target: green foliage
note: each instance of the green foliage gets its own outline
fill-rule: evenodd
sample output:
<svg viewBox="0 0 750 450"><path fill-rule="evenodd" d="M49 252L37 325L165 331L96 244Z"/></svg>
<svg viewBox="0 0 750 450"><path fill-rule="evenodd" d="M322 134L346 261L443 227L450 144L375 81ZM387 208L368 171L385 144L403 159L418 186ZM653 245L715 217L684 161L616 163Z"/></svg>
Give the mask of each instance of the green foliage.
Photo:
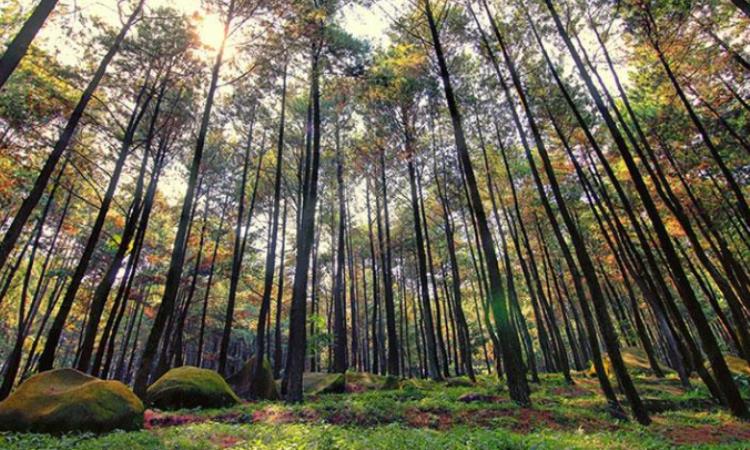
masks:
<svg viewBox="0 0 750 450"><path fill-rule="evenodd" d="M0 118L16 131L27 130L31 127L45 124L64 115L72 105L77 93L68 83L71 76L68 69L62 66L43 50L32 47L29 52L27 57L23 59L11 78L0 92Z"/></svg>
<svg viewBox="0 0 750 450"><path fill-rule="evenodd" d="M313 329L314 326L314 332L307 337L307 356L311 356L315 354L318 354L324 350L332 341L332 336L327 331L326 322L326 318L321 315L313 314L308 317L308 329Z"/></svg>
<svg viewBox="0 0 750 450"><path fill-rule="evenodd" d="M741 423L724 412L695 410L679 399L707 399L705 388L682 392L676 381L669 378L662 380L643 375L637 377L638 388L649 396L658 393L660 399L672 402L675 409L656 414L656 423L648 428L632 422L615 421L608 416L605 402L594 382L578 377L574 386L568 386L560 374L542 374L542 384L532 386L535 409L518 408L502 392L502 386L492 377L482 376L474 386L453 386L429 381L410 383L408 388L392 391L368 390L358 394L321 394L304 404L293 405L265 402L240 404L226 409L186 410L170 413L176 418L191 418L200 422L130 433L117 432L103 436L88 434L71 434L54 437L36 434L0 434L0 448L21 449L203 449L226 448L249 449L517 449L526 448L551 449L565 448L576 449L658 449L675 447L675 439L682 439L685 433L697 433L712 439L689 448L741 449L745 443L730 430L747 429ZM488 400L467 403L457 400L467 393L481 394ZM376 381L383 377L350 373L350 382L365 382L370 378Z"/></svg>
<svg viewBox="0 0 750 450"><path fill-rule="evenodd" d="M46 434L18 434L0 433L0 447L10 450L24 450L28 449L41 450L60 450L64 449L87 450L99 450L105 448L109 450L130 450L161 449L165 448L157 436L145 431L133 432L116 431L106 435L100 436L90 433L78 434L69 434L58 436L53 436Z"/></svg>

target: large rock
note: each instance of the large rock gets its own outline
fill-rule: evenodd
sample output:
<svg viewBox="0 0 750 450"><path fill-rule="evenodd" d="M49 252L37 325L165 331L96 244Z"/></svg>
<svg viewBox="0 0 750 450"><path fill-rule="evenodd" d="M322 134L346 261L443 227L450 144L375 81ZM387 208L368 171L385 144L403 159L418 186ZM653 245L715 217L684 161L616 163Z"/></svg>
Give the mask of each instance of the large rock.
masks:
<svg viewBox="0 0 750 450"><path fill-rule="evenodd" d="M305 394L314 395L333 393L343 393L346 389L346 379L344 374L340 373L329 374L329 373L312 372L303 374L303 390Z"/></svg>
<svg viewBox="0 0 750 450"><path fill-rule="evenodd" d="M345 374L346 388L347 392L359 392L373 390L394 390L400 388L400 381L397 377L375 374L364 372L348 372Z"/></svg>
<svg viewBox="0 0 750 450"><path fill-rule="evenodd" d="M146 394L146 400L148 404L164 410L170 410L186 408L218 408L236 405L240 400L223 378L216 371L189 366L184 366L170 370L148 388Z"/></svg>
<svg viewBox="0 0 750 450"><path fill-rule="evenodd" d="M256 359L253 355L243 366L239 371L227 379L228 383L237 394L242 398L262 400L278 400L280 397L273 377L273 373L268 359L264 358L262 363L261 372L258 380L253 380L255 368Z"/></svg>
<svg viewBox="0 0 750 450"><path fill-rule="evenodd" d="M141 428L143 424L144 407L142 402L123 384L117 381L105 381L72 369L59 369L38 374L25 381L4 401L0 403L0 431L12 431L54 433L62 433L76 431L106 432L118 429L131 431Z"/></svg>
<svg viewBox="0 0 750 450"><path fill-rule="evenodd" d="M471 381L471 379L466 376L455 377L446 379L445 382L446 386L453 387L472 387L475 383Z"/></svg>
<svg viewBox="0 0 750 450"><path fill-rule="evenodd" d="M361 392L371 390L378 390L383 382L383 376L364 372L348 372L345 374L346 388L347 392Z"/></svg>
<svg viewBox="0 0 750 450"><path fill-rule="evenodd" d="M380 388L382 390L396 390L400 388L401 383L399 378L391 375L386 375L384 379L383 383Z"/></svg>

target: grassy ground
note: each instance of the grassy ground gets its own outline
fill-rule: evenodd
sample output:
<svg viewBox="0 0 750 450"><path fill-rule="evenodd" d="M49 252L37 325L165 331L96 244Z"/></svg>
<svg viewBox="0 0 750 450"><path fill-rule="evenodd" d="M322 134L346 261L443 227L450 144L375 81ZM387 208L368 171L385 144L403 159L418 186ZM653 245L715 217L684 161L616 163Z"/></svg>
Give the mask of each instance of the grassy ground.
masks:
<svg viewBox="0 0 750 450"><path fill-rule="evenodd" d="M568 387L558 375L544 375L540 385L533 385L533 409L520 408L510 402L502 385L488 377L473 386L461 382L437 383L410 380L402 389L387 391L367 390L368 383L355 381L347 385L348 393L309 397L305 404L289 406L282 403L247 403L225 410L187 410L172 412L146 411L146 429L139 432L118 432L100 436L85 434L58 436L27 434L0 434L0 449L217 449L222 448L255 449L512 449L520 448L555 449L565 448L606 449L716 448L750 449L750 422L738 421L709 403L705 390L697 381L695 390L684 391L673 377L661 380L645 375L636 376L639 390L654 412L652 426L643 427L633 422L615 421L609 417L595 380L581 375L576 377L576 384Z"/></svg>

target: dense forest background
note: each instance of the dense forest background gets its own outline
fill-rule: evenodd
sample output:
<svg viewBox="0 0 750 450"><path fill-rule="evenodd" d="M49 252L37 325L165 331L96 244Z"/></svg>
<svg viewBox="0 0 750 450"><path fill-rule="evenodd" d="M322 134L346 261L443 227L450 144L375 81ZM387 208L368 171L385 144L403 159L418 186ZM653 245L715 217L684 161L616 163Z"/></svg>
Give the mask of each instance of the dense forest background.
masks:
<svg viewBox="0 0 750 450"><path fill-rule="evenodd" d="M529 387L544 373L559 373L571 383L576 372L593 368L612 415L648 424L651 417L624 361L622 349L638 349L657 378L673 370L684 388L700 382L732 416L749 416L740 392L749 382L730 368L750 364L750 209L747 198L750 156L750 34L750 4L744 0L605 0L344 1L207 0L191 8L137 1L75 2L3 0L0 11L0 181L0 400L32 374L64 366L130 384L137 395L170 368L191 364L231 376L251 357L267 359L287 401L302 401L303 372L354 371L434 379L491 374L505 378L510 398L524 407L533 404Z"/></svg>

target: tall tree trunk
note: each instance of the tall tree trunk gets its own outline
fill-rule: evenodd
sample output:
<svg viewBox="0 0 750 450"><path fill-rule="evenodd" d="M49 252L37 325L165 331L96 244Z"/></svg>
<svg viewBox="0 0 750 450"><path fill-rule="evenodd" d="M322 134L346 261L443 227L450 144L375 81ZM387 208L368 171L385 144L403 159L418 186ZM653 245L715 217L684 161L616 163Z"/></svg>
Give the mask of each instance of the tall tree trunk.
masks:
<svg viewBox="0 0 750 450"><path fill-rule="evenodd" d="M149 127L146 147L143 151L143 155L130 209L130 215L123 230L117 250L104 276L95 290L91 303L81 346L81 353L77 365L77 369L85 372L90 370L89 366L101 317L110 292L136 231L139 217L142 209L146 167L148 160L150 143L153 138L161 104L167 84L165 79L160 90ZM147 105L143 105L144 111Z"/></svg>
<svg viewBox="0 0 750 450"><path fill-rule="evenodd" d="M363 362L363 370L369 373L373 373L370 357L370 351L369 320L367 294L368 290L367 284L366 261L366 256L361 255L362 261L362 267L363 297L363 328L361 355Z"/></svg>
<svg viewBox="0 0 750 450"><path fill-rule="evenodd" d="M378 238L380 250L381 267L383 279L384 301L384 305L385 312L387 339L387 374L396 376L400 375L399 370L399 355L400 351L399 340L396 332L392 266L392 251L390 231L390 216L388 200L388 189L386 179L385 153L381 148L380 157L380 166L381 186L383 198L383 227L381 227L380 208L377 204L377 194L376 198L376 212L378 227ZM381 346L385 347L385 343L381 338ZM380 319L382 324L382 313Z"/></svg>
<svg viewBox="0 0 750 450"><path fill-rule="evenodd" d="M131 290L136 277L136 273L140 260L140 256L151 215L160 176L163 169L169 140L164 138L159 146L155 159L149 184L143 204L139 227L134 240L134 248L127 264L124 276L117 294L116 301L121 303L121 308L117 317L113 321L111 315L106 324L96 353L91 372L95 376L99 376L99 369L102 364L106 346L106 360L101 372L105 376L109 371L114 353L115 340L119 324L130 296ZM105 345L106 337L109 337L109 342Z"/></svg>
<svg viewBox="0 0 750 450"><path fill-rule="evenodd" d="M350 366L359 371L363 370L361 357L359 350L359 305L357 297L358 290L357 281L356 261L353 247L352 236L352 232L346 233L347 251L347 264L349 272L349 298L351 322L351 339ZM348 231L353 229L351 221L352 216L349 207L348 196L344 196Z"/></svg>
<svg viewBox="0 0 750 450"><path fill-rule="evenodd" d="M275 272L276 252L280 209L281 187L283 163L286 103L286 91L287 75L285 66L283 72L282 79L281 110L277 145L276 166L274 184L274 193L272 207L272 218L270 226L270 240L267 251L265 266L264 286L256 336L255 363L253 378L251 396L257 397L263 393L254 390L264 388L262 378L265 353L266 326L270 313L271 297Z"/></svg>
<svg viewBox="0 0 750 450"><path fill-rule="evenodd" d="M345 259L347 246L345 238L346 232L346 219L344 175L343 158L340 146L340 128L337 117L335 125L336 174L337 186L338 216L339 223L337 233L335 278L333 289L333 362L332 371L338 373L345 373L348 367L347 356L347 339L345 323L346 306L345 275L346 270Z"/></svg>
<svg viewBox="0 0 750 450"><path fill-rule="evenodd" d="M638 167L632 158L626 143L587 71L564 26L551 0L544 0L557 29L574 61L576 66L609 130L621 154L653 225L665 256L674 276L677 289L691 317L703 344L703 349L707 355L725 401L734 415L745 416L749 415L747 406L742 399L699 302L692 289L666 229L651 198L645 183L640 175ZM703 141L711 142L705 135ZM738 200L744 200L740 192ZM665 65L665 70L669 67Z"/></svg>
<svg viewBox="0 0 750 450"><path fill-rule="evenodd" d="M41 0L32 13L28 18L16 36L12 39L5 52L0 59L0 90L14 71L26 53L30 45L54 8L57 4L57 0Z"/></svg>
<svg viewBox="0 0 750 450"><path fill-rule="evenodd" d="M35 257L40 245L40 240L44 231L45 225L54 201L55 195L60 184L60 180L64 172L65 164L57 176L42 213L37 222L33 235L33 241L25 272L19 301L15 340L10 353L6 359L3 383L0 387L0 400L5 399L9 394L15 381L21 362L24 342L26 335L26 323L33 320L34 309L33 305L29 305L28 314L26 313L30 282L35 263Z"/></svg>
<svg viewBox="0 0 750 450"><path fill-rule="evenodd" d="M443 335L443 331L442 322L443 320L436 278L429 231L429 227L425 210L424 200L421 179L421 172L416 170L417 192L417 197L420 210L420 218L421 222L424 226L424 245L427 257L426 262L430 277L435 307L435 323L434 327L437 340L436 344L443 377L449 377L449 356Z"/></svg>
<svg viewBox="0 0 750 450"><path fill-rule="evenodd" d="M195 259L190 284L188 288L188 292L178 320L174 338L169 357L174 360L173 366L180 367L184 364L183 347L184 335L184 328L194 297L201 265L203 261L203 254L207 227L209 207L211 196L211 186L209 186L206 192L203 219L199 236L198 250Z"/></svg>
<svg viewBox="0 0 750 450"><path fill-rule="evenodd" d="M177 233L175 237L170 265L166 280L164 293L145 345L134 382L134 391L140 398L144 396L149 380L152 364L166 325L173 313L183 269L185 254L184 248L195 194L198 176L201 166L202 158L211 118L211 112L218 83L226 43L234 11L234 0L231 0L226 20L222 42L212 69L211 80L207 96L189 175L187 190L183 203Z"/></svg>
<svg viewBox="0 0 750 450"><path fill-rule="evenodd" d="M437 346L429 296L429 284L427 276L427 263L425 253L424 242L418 196L416 178L416 171L413 160L414 156L411 150L408 164L409 181L411 189L411 204L413 216L418 268L419 288L422 312L422 318L425 334L425 348L427 359L427 369L429 377L435 380L439 380L443 379L438 361ZM410 151L411 142L409 137L407 137L408 146Z"/></svg>
<svg viewBox="0 0 750 450"><path fill-rule="evenodd" d="M276 302L275 321L274 344L274 357L273 368L274 378L279 379L283 363L282 356L282 331L281 327L285 277L285 261L286 239L287 211L287 200L284 198L284 206L282 216L282 241L280 253L280 262L277 297Z"/></svg>
<svg viewBox="0 0 750 450"><path fill-rule="evenodd" d="M228 297L218 363L218 372L226 376L227 354L231 337L232 326L237 293L243 257L244 257L242 227L244 219L246 189L249 164L252 145L255 120L255 112L256 106L253 105L252 117L248 134L243 163L243 167L240 186L237 219L235 227L233 254L230 281L230 287ZM250 232L247 229L245 233Z"/></svg>
<svg viewBox="0 0 750 450"><path fill-rule="evenodd" d="M370 195L370 180L368 176L366 182L366 201L368 228L368 236L369 240L373 293L372 328L372 364L371 369L373 373L379 373L380 348L381 344L379 337L379 317L378 312L380 308L380 301L378 273L376 259L376 253L373 234ZM376 195L376 203L377 201L377 193Z"/></svg>
<svg viewBox="0 0 750 450"><path fill-rule="evenodd" d="M451 282L453 293L453 307L456 318L455 328L457 329L458 340L464 369L473 382L475 377L469 331L462 304L461 283L461 278L454 239L455 235L451 217L451 212L447 194L443 193L440 182L438 178L436 169L436 184L443 211L443 225L451 269Z"/></svg>
<svg viewBox="0 0 750 450"><path fill-rule="evenodd" d="M438 61L445 94L453 125L456 148L464 175L469 189L471 200L470 207L478 225L483 251L486 257L490 286L489 298L495 318L499 326L501 348L511 398L520 405L530 405L529 387L526 380L520 355L520 345L516 330L509 318L507 301L504 290L496 251L485 213L465 139L460 111L454 95L450 76L440 40L438 31L429 0L425 0L425 10L431 34L433 47Z"/></svg>
<svg viewBox="0 0 750 450"><path fill-rule="evenodd" d="M216 231L216 236L214 240L214 245L209 273L203 297L200 327L196 352L196 367L202 367L203 361L203 353L207 313L209 300L215 272L217 255L223 233L223 229L226 216L229 195L224 200L221 211L219 225Z"/></svg>
<svg viewBox="0 0 750 450"><path fill-rule="evenodd" d="M320 55L322 43L317 41L312 47L311 82L312 121L308 125L312 139L306 160L310 162L306 166L303 190L303 201L300 228L297 239L297 251L290 317L287 364L283 386L287 402L302 402L302 378L305 366L306 341L306 311L307 285L311 251L314 239L315 217L317 201L321 140L320 84L321 66ZM319 33L323 32L322 25Z"/></svg>

